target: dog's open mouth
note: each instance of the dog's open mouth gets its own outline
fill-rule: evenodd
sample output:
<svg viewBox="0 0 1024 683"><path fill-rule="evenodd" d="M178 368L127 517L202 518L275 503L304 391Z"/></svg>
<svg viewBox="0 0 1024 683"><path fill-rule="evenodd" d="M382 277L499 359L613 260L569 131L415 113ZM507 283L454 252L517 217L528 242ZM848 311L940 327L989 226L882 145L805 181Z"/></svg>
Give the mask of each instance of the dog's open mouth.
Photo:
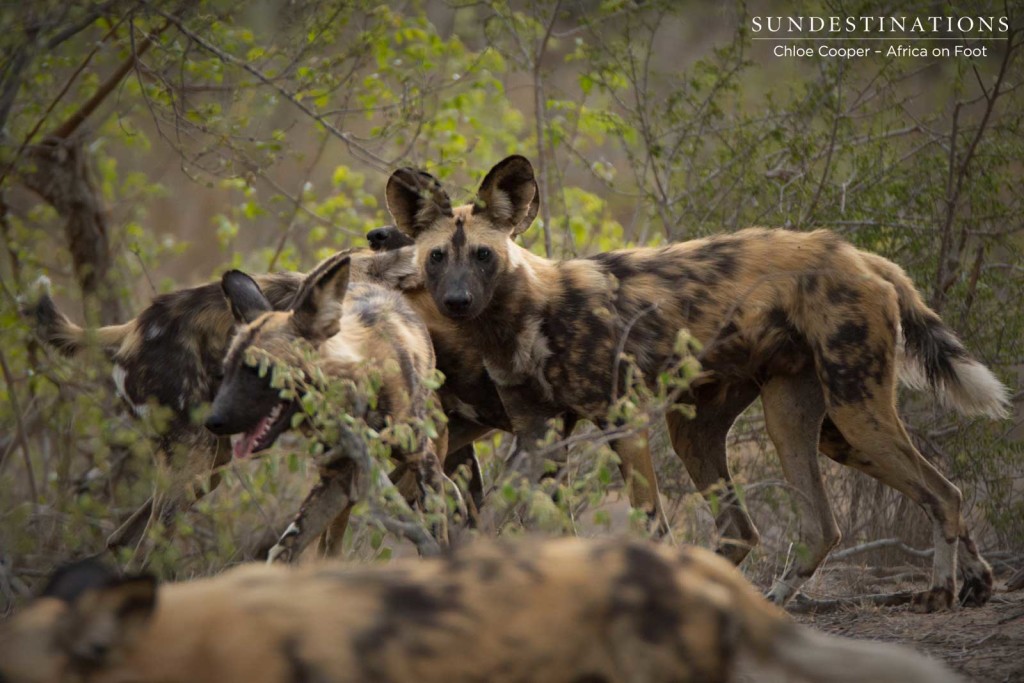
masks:
<svg viewBox="0 0 1024 683"><path fill-rule="evenodd" d="M294 402L281 402L274 407L269 414L260 419L252 428L243 433L232 435L231 440L234 458L245 458L271 446L279 435L290 427L291 418L296 409Z"/></svg>

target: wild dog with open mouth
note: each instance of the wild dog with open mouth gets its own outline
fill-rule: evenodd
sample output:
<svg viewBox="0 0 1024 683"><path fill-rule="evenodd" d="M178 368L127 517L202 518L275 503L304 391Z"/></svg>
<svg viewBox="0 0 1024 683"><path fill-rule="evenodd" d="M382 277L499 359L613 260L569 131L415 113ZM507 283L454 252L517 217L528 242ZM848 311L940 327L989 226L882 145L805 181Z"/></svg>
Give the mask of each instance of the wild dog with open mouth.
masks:
<svg viewBox="0 0 1024 683"><path fill-rule="evenodd" d="M320 562L299 567L246 565L214 577L160 586L149 576L118 578L89 562L58 570L41 597L0 627L0 679L6 683L58 683L83 680L99 683L122 681L180 683L314 681L318 683L450 683L522 681L636 683L723 683L739 680L900 683L951 683L960 679L942 665L905 647L829 636L796 624L762 597L726 560L698 547L670 548L649 543L566 538L508 543L479 542L443 558L399 561L361 569Z"/></svg>
<svg viewBox="0 0 1024 683"><path fill-rule="evenodd" d="M152 498L131 515L108 539L108 547L135 546L152 518L169 525L175 513L187 507L204 490L195 482L230 459L230 445L195 421L195 411L212 401L222 378L223 362L235 321L224 298L220 282L193 287L158 296L139 316L123 324L86 330L74 324L57 307L49 293L49 282L42 277L23 307L23 314L31 320L40 338L67 357L76 355L89 345L97 345L113 363L113 377L118 393L137 415L145 414L151 402L170 410L170 419L165 430L154 438L156 463L167 470L168 483L158 495L155 510ZM446 474L451 475L461 466L469 468L469 493L476 506L482 501L482 475L471 444L474 439L492 428L507 429L507 419L500 410L500 401L479 360L463 363L456 346L446 343L444 359L450 379L441 391L444 404L453 406L451 421L452 446L444 462ZM411 277L410 260L400 250L413 242L396 230L382 230L370 243L374 254L356 248L345 251L353 257L355 280L369 279L403 291L415 291L418 283ZM287 309L306 275L283 272L254 276L274 309ZM214 471L209 486L216 487L220 476ZM462 367L480 368L470 377Z"/></svg>
<svg viewBox="0 0 1024 683"><path fill-rule="evenodd" d="M376 283L350 281L351 259L346 253L330 257L308 274L287 311L276 311L255 280L237 269L224 274L222 287L238 326L224 361L224 375L205 425L216 435L235 435L233 453L238 459L269 447L281 433L290 429L307 387L326 390L328 384L345 384L345 405L330 406L358 418L365 418L370 427L379 432L391 423L403 423L413 428L412 446L392 449L392 457L414 474L421 503L430 491L441 493L443 477L437 451L423 429L432 395L429 383L436 364L428 330L397 290ZM339 551L343 529L354 500L335 479L349 476L329 462L321 467L321 480L302 505L299 513L270 553L269 560L294 560L309 542L326 531L334 519L338 520L323 549L329 554ZM275 371L298 372L302 379L286 384L287 396L272 381ZM439 449L443 456L447 441L440 437ZM374 400L364 394L379 386Z"/></svg>
<svg viewBox="0 0 1024 683"><path fill-rule="evenodd" d="M961 601L981 605L991 597L993 576L969 534L961 512L962 494L912 445L896 410L896 382L933 389L946 404L966 414L1004 418L1009 410L1008 391L985 366L972 358L954 334L924 302L902 269L882 257L862 252L832 233L753 229L656 248L637 248L558 262L539 257L512 242L538 196L530 161L515 155L497 164L484 178L474 203L454 208L438 181L425 172L405 168L394 173L387 187L388 205L399 229L415 240L420 271L439 310L456 322L467 343L479 349L515 429L528 443L543 431L546 418L565 410L602 423L614 395L623 395L626 355L650 382L674 362L677 332L685 328L701 343L702 374L682 400L696 406L693 420L673 411L667 417L673 445L700 490L711 493L720 481L731 487L724 440L733 420L760 394L767 426L790 483L799 491L800 533L806 551L776 583L769 595L780 604L790 600L841 536L827 499L817 462L818 447L836 461L861 470L910 497L933 521L935 549L931 589L913 598L926 611L953 606L959 543L963 548ZM752 522L733 496L726 496L717 521L723 538L737 538L722 551L738 563L758 539ZM615 448L632 459L650 462L643 435Z"/></svg>
<svg viewBox="0 0 1024 683"><path fill-rule="evenodd" d="M74 324L59 310L50 295L48 279L41 279L23 309L42 339L64 355L74 356L90 345L96 345L113 364L112 376L118 393L136 415L145 415L151 402L168 410L169 419L164 431L154 436L154 462L166 471L169 482L161 491L137 510L107 539L109 548L137 545L151 519L169 524L175 514L203 492L195 482L230 460L230 449L225 439L219 439L195 421L193 413L214 397L222 372L222 362L234 323L218 283L183 289L159 296L137 317L121 325L84 329ZM258 277L262 288L270 302L278 308L288 305L302 281L302 273L277 273ZM215 488L220 478L215 472L210 483Z"/></svg>

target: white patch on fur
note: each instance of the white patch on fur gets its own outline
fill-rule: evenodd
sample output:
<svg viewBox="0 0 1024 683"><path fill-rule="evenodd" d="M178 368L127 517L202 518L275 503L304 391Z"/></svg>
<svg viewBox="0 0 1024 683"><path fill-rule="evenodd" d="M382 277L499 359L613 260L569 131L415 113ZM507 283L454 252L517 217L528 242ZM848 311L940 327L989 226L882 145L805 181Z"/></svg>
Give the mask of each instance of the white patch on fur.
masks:
<svg viewBox="0 0 1024 683"><path fill-rule="evenodd" d="M148 406L144 404L137 404L133 402L126 388L127 375L127 371L122 365L115 363L112 369L112 379L115 385L115 390L118 396L128 404L133 412L139 417L144 417L148 410Z"/></svg>
<svg viewBox="0 0 1024 683"><path fill-rule="evenodd" d="M28 308L37 306L41 300L51 295L51 281L47 276L41 275L29 286L25 292L17 296L16 301L19 308Z"/></svg>
<svg viewBox="0 0 1024 683"><path fill-rule="evenodd" d="M896 361L899 381L912 390L925 392L931 389L923 366L916 357L907 354L902 326L897 325L897 334Z"/></svg>
<svg viewBox="0 0 1024 683"><path fill-rule="evenodd" d="M999 419L1006 419L1010 414L1011 405L1008 388L999 381L989 369L974 359L956 359L953 363L958 381L942 387L944 401L969 416L979 415Z"/></svg>
<svg viewBox="0 0 1024 683"><path fill-rule="evenodd" d="M506 260L509 271L519 271L527 281L530 287L537 287L539 284L539 280L535 272L528 259L529 251L509 240L507 244L507 256Z"/></svg>
<svg viewBox="0 0 1024 683"><path fill-rule="evenodd" d="M276 563L279 557L287 552L286 548L276 543L268 552L266 564L271 565Z"/></svg>
<svg viewBox="0 0 1024 683"><path fill-rule="evenodd" d="M37 302L43 298L51 295L52 284L50 279L45 275L40 275L31 286L31 296L33 302Z"/></svg>
<svg viewBox="0 0 1024 683"><path fill-rule="evenodd" d="M939 521L933 519L933 544L934 548L932 582L932 587L944 587L948 584L955 586L957 573L957 557L958 539L947 543L942 525ZM954 588L954 600L956 597L956 593ZM956 510L949 511L955 514Z"/></svg>
<svg viewBox="0 0 1024 683"><path fill-rule="evenodd" d="M147 328L144 336L146 341L151 341L156 339L164 333L164 329L162 326L154 324Z"/></svg>
<svg viewBox="0 0 1024 683"><path fill-rule="evenodd" d="M897 347L897 364L899 380L907 387L921 392L935 392L942 406L957 411L966 416L982 416L997 419L1007 419L1012 408L1009 389L999 381L989 369L976 360L969 358L953 359L952 364L957 377L955 382L944 381L934 387L929 383L925 369L918 358L907 354L903 334L900 328Z"/></svg>
<svg viewBox="0 0 1024 683"><path fill-rule="evenodd" d="M351 340L346 338L346 334L347 330L343 327L340 332L326 341L323 346L321 352L321 357L335 361L354 363L358 363L364 360L364 355L360 352L358 340Z"/></svg>

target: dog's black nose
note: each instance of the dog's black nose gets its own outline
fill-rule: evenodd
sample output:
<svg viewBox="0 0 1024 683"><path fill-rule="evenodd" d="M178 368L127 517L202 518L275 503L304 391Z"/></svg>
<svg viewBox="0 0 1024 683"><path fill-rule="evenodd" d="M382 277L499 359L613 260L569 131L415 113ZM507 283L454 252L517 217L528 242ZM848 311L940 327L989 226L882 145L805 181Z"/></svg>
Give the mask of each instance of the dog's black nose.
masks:
<svg viewBox="0 0 1024 683"><path fill-rule="evenodd" d="M390 232L395 228L387 227L383 227L374 229L368 232L366 236L370 246L375 251L380 250L386 245L390 235Z"/></svg>
<svg viewBox="0 0 1024 683"><path fill-rule="evenodd" d="M467 291L456 293L446 295L443 300L444 305L449 312L459 314L466 313L472 304L473 300L471 293Z"/></svg>
<svg viewBox="0 0 1024 683"><path fill-rule="evenodd" d="M368 232L366 236L372 250L377 251L398 249L403 247L412 245L414 242L411 238L400 231L394 226L385 226L383 227L374 229Z"/></svg>
<svg viewBox="0 0 1024 683"><path fill-rule="evenodd" d="M216 434L223 434L225 429L226 421L222 416L216 413L211 413L207 418L204 424L207 429Z"/></svg>

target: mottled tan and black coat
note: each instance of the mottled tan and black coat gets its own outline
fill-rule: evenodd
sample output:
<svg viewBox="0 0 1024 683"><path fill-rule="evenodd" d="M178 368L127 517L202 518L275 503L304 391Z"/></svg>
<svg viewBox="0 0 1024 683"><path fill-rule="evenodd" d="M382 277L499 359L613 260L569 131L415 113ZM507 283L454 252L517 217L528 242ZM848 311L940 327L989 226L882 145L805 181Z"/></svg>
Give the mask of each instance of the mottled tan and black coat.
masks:
<svg viewBox="0 0 1024 683"><path fill-rule="evenodd" d="M445 683L545 681L551 683L723 683L740 680L851 683L951 683L958 679L944 667L904 647L831 637L793 623L782 611L766 602L729 562L700 548L670 548L646 543L574 538L501 544L481 542L442 559L398 561L368 569L313 563L302 567L243 566L216 577L159 587L148 577L117 579L90 564L74 565L55 574L43 596L0 627L0 681L7 683L57 683L85 680L96 683L316 682Z"/></svg>
<svg viewBox="0 0 1024 683"><path fill-rule="evenodd" d="M226 438L218 438L194 419L198 412L213 400L223 376L223 362L235 323L219 282L183 289L159 296L135 318L123 324L86 330L74 324L59 310L49 293L48 282L43 278L23 310L43 340L65 355L76 355L90 345L100 348L114 364L112 374L118 393L137 415L144 416L154 404L168 411L170 418L155 439L155 463L166 470L160 479L166 483L154 497L150 499L110 536L109 547L137 545L152 515L167 524L203 490L196 481L230 459L231 450ZM408 259L400 250L411 242L393 230L381 230L381 237L370 242L377 253L352 248L340 253L353 257L353 280L378 282L394 289L415 291L417 278L413 278ZM274 309L288 309L306 275L284 272L253 276ZM466 463L474 479L473 500L481 500L479 468L470 446L452 452L444 464L449 472ZM463 427L461 422L455 425L457 432L475 435L484 429L474 423ZM460 436L461 446L472 441ZM218 476L215 472L211 484L216 487ZM455 369L463 364L448 362ZM492 403L500 403L495 393ZM446 403L459 403L446 397ZM501 422L489 427L501 428Z"/></svg>
<svg viewBox="0 0 1024 683"><path fill-rule="evenodd" d="M166 525L203 490L196 481L231 458L227 440L218 439L194 420L195 412L214 398L222 373L222 363L234 322L227 308L218 282L159 295L139 316L123 324L86 330L74 324L59 310L50 295L48 281L42 279L25 311L42 339L66 356L76 355L90 345L98 346L113 363L112 376L118 393L136 415L143 417L157 405L170 417L154 437L154 463L165 470L161 479L167 483L108 538L108 547L136 546L152 516ZM293 297L304 275L297 273L277 273L259 276L261 286L274 307L284 308ZM210 485L216 487L219 475L214 474Z"/></svg>
<svg viewBox="0 0 1024 683"><path fill-rule="evenodd" d="M953 603L958 541L964 547L962 600L978 604L991 596L992 574L970 537L961 514L961 493L913 447L896 412L896 381L934 389L946 403L968 414L1007 415L1007 391L989 371L970 356L956 337L924 303L902 269L885 259L859 250L832 233L755 229L660 247L623 250L564 261L541 258L512 241L536 212L537 186L529 161L516 155L499 163L485 177L473 203L455 208L433 176L410 168L397 171L389 182L386 196L397 227L415 240L420 271L439 311L456 323L465 343L479 349L516 431L528 444L543 434L547 418L569 411L604 425L613 398L622 392L628 357L649 381L674 365L677 333L685 328L701 345L702 372L682 400L697 407L693 420L671 411L667 421L673 445L700 489L710 492L720 483L731 486L725 451L725 435L739 413L760 394L764 404L767 426L791 483L800 490L803 541L808 550L773 588L772 597L785 603L840 539L817 466L818 442L829 457L862 470L904 493L924 508L934 522L936 550L932 589L918 597L928 610ZM751 521L727 490L718 523L726 541L722 550L738 563L758 538ZM659 516L657 489L643 433L613 443L627 469L642 473L648 512Z"/></svg>
<svg viewBox="0 0 1024 683"><path fill-rule="evenodd" d="M328 258L307 275L286 311L275 310L254 279L238 270L224 274L222 288L238 325L224 360L224 376L212 404L205 426L218 435L233 435L235 457L244 457L270 446L280 434L292 428L295 414L306 410L302 394L316 388L329 404L319 405L303 424L319 423L338 428L337 416L346 415L364 419L377 433L398 423L412 430L410 437L390 450L393 460L414 475L420 500L430 492L440 493L443 479L440 463L446 449L446 433L431 441L425 432L432 400L431 379L436 367L429 331L397 289L370 280L352 281L352 256L342 253ZM320 481L303 504L298 515L269 554L271 560L292 560L337 519L325 551L337 550L354 497L350 488L353 472L347 456L324 460Z"/></svg>

